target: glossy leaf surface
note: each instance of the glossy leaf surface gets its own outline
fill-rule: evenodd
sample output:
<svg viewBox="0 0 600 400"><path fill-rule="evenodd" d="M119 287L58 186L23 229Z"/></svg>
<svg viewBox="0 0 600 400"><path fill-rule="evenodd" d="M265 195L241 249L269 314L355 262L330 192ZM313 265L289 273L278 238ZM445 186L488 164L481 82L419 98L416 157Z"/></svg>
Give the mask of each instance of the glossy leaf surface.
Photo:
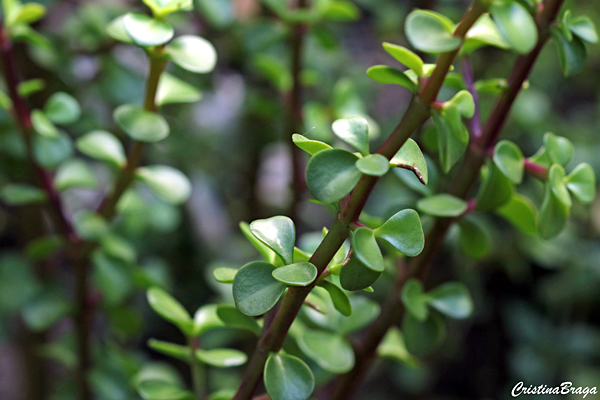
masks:
<svg viewBox="0 0 600 400"><path fill-rule="evenodd" d="M353 154L347 151L340 149L330 149L321 151L314 155L310 160L307 166L306 175L307 184L314 197L318 200L327 203L332 203L346 196L355 186L361 176L361 172L357 169L355 164L358 158Z"/></svg>
<svg viewBox="0 0 600 400"><path fill-rule="evenodd" d="M315 383L314 376L312 372L305 362L294 356L286 354L279 354L271 353L268 358L264 368L264 382L267 392L272 400L306 400L311 394L314 389Z"/></svg>
<svg viewBox="0 0 600 400"><path fill-rule="evenodd" d="M386 241L399 251L407 256L413 257L419 254L422 250L424 246L424 235L420 219L418 213L414 210L410 209L406 209L395 214L391 217L380 227L374 230L374 234L376 238Z"/></svg>
<svg viewBox="0 0 600 400"><path fill-rule="evenodd" d="M275 279L287 285L296 286L306 286L314 282L317 276L317 270L315 266L308 262L299 262L297 263L291 264L275 269L272 274Z"/></svg>
<svg viewBox="0 0 600 400"><path fill-rule="evenodd" d="M236 275L233 282L233 295L236 306L243 314L250 316L257 316L268 312L276 303L287 286L273 278L272 273L275 269L273 265L265 262L257 261L248 263L241 268Z"/></svg>
<svg viewBox="0 0 600 400"><path fill-rule="evenodd" d="M293 222L289 217L283 216L277 216L269 218L253 221L250 225L250 229L253 235L279 255L282 260L285 264L291 264L293 261L293 256L295 240L295 227Z"/></svg>

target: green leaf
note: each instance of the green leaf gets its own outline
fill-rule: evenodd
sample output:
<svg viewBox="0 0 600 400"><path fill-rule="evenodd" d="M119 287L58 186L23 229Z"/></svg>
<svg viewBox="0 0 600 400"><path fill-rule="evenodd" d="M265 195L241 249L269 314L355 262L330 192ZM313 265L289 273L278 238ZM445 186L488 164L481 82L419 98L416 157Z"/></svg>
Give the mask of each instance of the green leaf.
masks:
<svg viewBox="0 0 600 400"><path fill-rule="evenodd" d="M463 214L467 207L467 203L463 200L448 194L440 194L421 199L417 203L417 208L423 212L423 213L439 217L457 217Z"/></svg>
<svg viewBox="0 0 600 400"><path fill-rule="evenodd" d="M59 131L43 112L39 110L33 110L31 113L31 120L34 130L40 135L47 138L54 139L59 138Z"/></svg>
<svg viewBox="0 0 600 400"><path fill-rule="evenodd" d="M280 58L267 54L257 54L252 59L251 65L264 77L277 88L280 92L285 93L291 89L293 81L290 69L286 64L282 62Z"/></svg>
<svg viewBox="0 0 600 400"><path fill-rule="evenodd" d="M174 12L179 11L189 11L193 9L193 0L143 0L144 3L151 9L153 14L158 17L163 17Z"/></svg>
<svg viewBox="0 0 600 400"><path fill-rule="evenodd" d="M363 227L359 227L353 231L351 242L354 254L365 266L376 272L383 272L384 268L383 256L375 238L373 230Z"/></svg>
<svg viewBox="0 0 600 400"><path fill-rule="evenodd" d="M511 198L515 190L514 186L504 174L500 171L496 165L490 161L486 161L486 168L483 168L481 172L482 178L482 183L478 192L476 208L479 211L489 211L494 210L508 202Z"/></svg>
<svg viewBox="0 0 600 400"><path fill-rule="evenodd" d="M560 200L552 189L552 186L549 182L546 186L545 196L540 211L540 216L538 228L541 237L545 239L549 239L559 234L565 226L570 214L570 208L567 206Z"/></svg>
<svg viewBox="0 0 600 400"><path fill-rule="evenodd" d="M565 183L565 173L564 169L561 165L557 164L553 164L549 170L548 176L548 180L547 184L550 185L552 192L555 194L557 199L561 201L565 206L570 207L572 203L570 196Z"/></svg>
<svg viewBox="0 0 600 400"><path fill-rule="evenodd" d="M234 279L233 286L233 295L236 306L243 314L250 316L256 316L264 314L272 308L277 302L287 286L273 278L272 273L276 267L266 262L257 261L246 264L239 270Z"/></svg>
<svg viewBox="0 0 600 400"><path fill-rule="evenodd" d="M58 137L52 138L37 135L34 137L33 144L34 155L37 162L46 169L54 169L61 163L71 157L73 152L73 148L70 136L63 132L60 132Z"/></svg>
<svg viewBox="0 0 600 400"><path fill-rule="evenodd" d="M84 154L92 158L108 162L117 166L122 166L125 164L126 160L125 152L121 143L115 136L108 132L99 130L87 133L78 139L76 143L77 148Z"/></svg>
<svg viewBox="0 0 600 400"><path fill-rule="evenodd" d="M160 199L171 204L180 204L186 201L191 196L191 184L186 176L178 170L168 166L149 166L147 167L141 167L136 170L136 175L138 179L147 184Z"/></svg>
<svg viewBox="0 0 600 400"><path fill-rule="evenodd" d="M251 230L249 224L245 222L240 222L239 226L241 231L248 240L259 252L263 257L265 261L273 263L278 255L274 252L254 235Z"/></svg>
<svg viewBox="0 0 600 400"><path fill-rule="evenodd" d="M38 261L43 260L52 256L65 246L66 242L64 238L56 235L46 236L35 239L29 242L26 247L25 252L28 258Z"/></svg>
<svg viewBox="0 0 600 400"><path fill-rule="evenodd" d="M162 354L181 360L186 362L190 362L191 358L191 350L189 347L180 345L174 343L153 339L149 339L147 345L152 349Z"/></svg>
<svg viewBox="0 0 600 400"><path fill-rule="evenodd" d="M308 153L308 154L313 155L317 153L322 150L331 149L332 147L326 143L320 141L314 140L309 139L302 135L298 134L292 134L292 140L296 146Z"/></svg>
<svg viewBox="0 0 600 400"><path fill-rule="evenodd" d="M536 45L538 38L537 27L531 14L520 3L511 1L512 2L502 2L493 4L490 10L490 12L502 36L516 52L523 54L530 52Z"/></svg>
<svg viewBox="0 0 600 400"><path fill-rule="evenodd" d="M418 357L424 356L439 346L444 340L446 336L446 329L442 318L436 313L430 312L426 321L420 321L414 317L411 313L406 313L404 317L402 329L404 336L406 347L408 351Z"/></svg>
<svg viewBox="0 0 600 400"><path fill-rule="evenodd" d="M24 24L28 25L38 21L45 16L46 12L46 7L40 4L36 3L28 3L19 5L8 14L5 10L6 20L6 25L11 26L20 24Z"/></svg>
<svg viewBox="0 0 600 400"><path fill-rule="evenodd" d="M359 171L364 174L372 176L382 176L386 174L389 169L389 163L388 159L384 156L380 154L371 154L356 160L356 166Z"/></svg>
<svg viewBox="0 0 600 400"><path fill-rule="evenodd" d="M402 289L401 298L408 312L415 318L420 321L425 321L429 315L429 311L427 307L428 296L424 294L422 283L416 279L412 278L407 281Z"/></svg>
<svg viewBox="0 0 600 400"><path fill-rule="evenodd" d="M398 61L413 71L416 75L420 77L424 75L423 64L423 60L416 54L410 50L404 47L386 42L384 42L383 47L385 50L387 52Z"/></svg>
<svg viewBox="0 0 600 400"><path fill-rule="evenodd" d="M377 281L382 274L382 270L378 271L371 268L366 265L358 258L354 252L353 252L350 257L342 266L339 274L340 280L340 284L345 290L352 291L363 290L369 287Z"/></svg>
<svg viewBox="0 0 600 400"><path fill-rule="evenodd" d="M459 282L448 282L439 286L428 293L429 300L429 304L440 312L449 317L456 319L462 319L467 318L473 313L473 302L468 289L465 285Z"/></svg>
<svg viewBox="0 0 600 400"><path fill-rule="evenodd" d="M169 134L169 126L161 115L145 110L140 107L132 105L122 105L115 110L113 116L119 127L133 139L145 142L156 142L165 139Z"/></svg>
<svg viewBox="0 0 600 400"><path fill-rule="evenodd" d="M144 380L138 383L138 391L141 397L145 400L192 400L194 397L192 393L182 388L178 385L172 383L159 380Z"/></svg>
<svg viewBox="0 0 600 400"><path fill-rule="evenodd" d="M514 184L520 184L522 180L524 167L523 163L524 159L523 155L519 147L515 144L507 140L501 140L496 146L494 150L493 161L501 172Z"/></svg>
<svg viewBox="0 0 600 400"><path fill-rule="evenodd" d="M582 40L591 43L598 43L598 36L594 24L591 19L587 16L582 16L571 19L568 27L571 32Z"/></svg>
<svg viewBox="0 0 600 400"><path fill-rule="evenodd" d="M312 264L308 262L299 262L297 263L291 264L275 269L272 273L273 277L284 284L294 286L308 286L317 278L317 268Z"/></svg>
<svg viewBox="0 0 600 400"><path fill-rule="evenodd" d="M68 94L63 92L55 93L49 98L44 107L44 113L53 123L65 125L71 124L77 121L81 114L81 109L79 104L75 98Z"/></svg>
<svg viewBox="0 0 600 400"><path fill-rule="evenodd" d="M6 184L0 192L0 197L7 205L14 206L43 202L47 199L46 193L42 190L33 186L22 184Z"/></svg>
<svg viewBox="0 0 600 400"><path fill-rule="evenodd" d="M109 232L109 228L104 218L92 211L86 210L81 210L74 215L73 221L78 235L89 241L97 241Z"/></svg>
<svg viewBox="0 0 600 400"><path fill-rule="evenodd" d="M327 5L321 14L321 17L329 21L344 22L353 21L357 20L360 16L360 9L355 5L349 1L339 0L331 0Z"/></svg>
<svg viewBox="0 0 600 400"><path fill-rule="evenodd" d="M68 315L72 308L71 304L61 296L52 292L46 291L24 306L22 310L22 317L28 328L36 332L40 332L50 328L62 318ZM11 281L10 284L16 284Z"/></svg>
<svg viewBox="0 0 600 400"><path fill-rule="evenodd" d="M470 92L466 90L460 90L448 101L444 104L444 108L455 106L458 111L462 117L468 118L472 118L474 114L475 108L475 104L472 96Z"/></svg>
<svg viewBox="0 0 600 400"><path fill-rule="evenodd" d="M355 163L358 157L348 151L340 149L329 149L320 151L312 157L308 163L306 173L307 184L314 197L318 200L327 203L331 203L341 199L351 191L359 180L362 174L356 167Z"/></svg>
<svg viewBox="0 0 600 400"><path fill-rule="evenodd" d="M218 306L215 304L207 304L197 309L194 315L194 321L193 336L198 336L208 331L219 328L224 327L225 325L221 318L218 315ZM235 307L227 306L236 310Z"/></svg>
<svg viewBox="0 0 600 400"><path fill-rule="evenodd" d="M216 313L218 317L227 327L232 328L247 330L254 333L257 336L261 334L261 328L255 318L243 314L236 308L232 306L226 305L219 305L216 310Z"/></svg>
<svg viewBox="0 0 600 400"><path fill-rule="evenodd" d="M536 209L532 202L527 198L517 193L514 193L510 200L502 206L496 210L497 213L509 221L514 226L523 232L529 234L536 234L538 230L537 223L538 218Z"/></svg>
<svg viewBox="0 0 600 400"><path fill-rule="evenodd" d="M588 163L581 163L567 176L565 182L568 189L582 204L591 204L595 197L595 190L596 182L594 170Z"/></svg>
<svg viewBox="0 0 600 400"><path fill-rule="evenodd" d="M59 168L54 178L54 185L57 190L62 191L75 187L95 188L98 186L98 182L93 172L85 162L81 160L75 159L68 161Z"/></svg>
<svg viewBox="0 0 600 400"><path fill-rule="evenodd" d="M283 216L276 216L270 218L253 221L250 225L250 229L253 235L279 255L284 264L291 264L293 261L293 256L295 240L295 227L293 222L289 217Z"/></svg>
<svg viewBox="0 0 600 400"><path fill-rule="evenodd" d="M457 49L461 43L461 38L453 36L454 24L449 19L442 15L434 12L422 10L415 10L410 13L406 19L405 26L405 30L407 37L413 46L417 49L427 53L439 53L451 51Z"/></svg>
<svg viewBox="0 0 600 400"><path fill-rule="evenodd" d="M193 335L194 323L189 314L181 304L169 294L162 289L157 287L153 287L147 290L147 299L152 309L164 319L173 323L186 335Z"/></svg>
<svg viewBox="0 0 600 400"><path fill-rule="evenodd" d="M444 108L441 114L436 111L432 111L432 117L436 127L439 155L443 171L448 173L452 167L463 155L467 147L469 139L468 131L462 122L460 111L454 104L451 104Z"/></svg>
<svg viewBox="0 0 600 400"><path fill-rule="evenodd" d="M390 165L413 171L416 177L426 186L428 182L428 170L427 163L419 146L414 140L409 138L400 149L393 157L390 161Z"/></svg>
<svg viewBox="0 0 600 400"><path fill-rule="evenodd" d="M118 41L130 44L134 43L133 39L130 37L125 28L124 21L126 14L118 17L113 20L106 26L105 30L108 35L112 38Z"/></svg>
<svg viewBox="0 0 600 400"><path fill-rule="evenodd" d="M310 396L314 389L315 383L314 377L312 372L305 362L298 358L290 355L271 353L268 358L264 368L264 381L265 387L269 396L272 400L305 400Z"/></svg>
<svg viewBox="0 0 600 400"><path fill-rule="evenodd" d="M233 283L234 278L237 273L238 269L224 267L220 267L213 270L213 275L215 279L217 282L230 284Z"/></svg>
<svg viewBox="0 0 600 400"><path fill-rule="evenodd" d="M348 316L352 315L352 306L347 296L339 287L332 283L328 281L322 281L317 284L327 290L329 294L335 308L338 311L344 316Z"/></svg>
<svg viewBox="0 0 600 400"><path fill-rule="evenodd" d="M404 338L400 330L393 326L388 332L377 349L378 356L385 358L389 358L406 364L412 367L417 367L420 361L410 354L406 348Z"/></svg>
<svg viewBox="0 0 600 400"><path fill-rule="evenodd" d="M368 123L365 118L357 116L344 118L333 121L332 128L334 134L342 140L355 148L363 155L369 154L369 144Z"/></svg>
<svg viewBox="0 0 600 400"><path fill-rule="evenodd" d="M561 68L564 76L570 76L579 72L584 66L587 56L587 51L583 42L578 36L573 36L572 40L570 41L565 37L563 32L559 29L552 29L552 36L557 47Z"/></svg>
<svg viewBox="0 0 600 400"><path fill-rule="evenodd" d="M386 241L406 256L413 257L421 253L424 246L424 235L420 219L418 213L414 210L410 209L406 209L395 214L391 217L381 226L373 231L376 238Z"/></svg>
<svg viewBox="0 0 600 400"><path fill-rule="evenodd" d="M161 45L169 41L173 37L174 33L172 26L165 22L153 18L144 14L134 13L127 13L123 19L123 25L128 35L133 39L134 43L143 46L156 46Z"/></svg>
<svg viewBox="0 0 600 400"><path fill-rule="evenodd" d="M191 72L200 73L207 73L213 70L216 64L217 58L216 50L211 43L201 37L189 35L184 35L177 38L165 47L165 53L179 66Z"/></svg>
<svg viewBox="0 0 600 400"><path fill-rule="evenodd" d="M545 149L548 151L549 156L553 163L557 163L563 166L566 166L572 158L574 150L573 144L567 138L555 135L549 132L544 134L543 140Z"/></svg>
<svg viewBox="0 0 600 400"><path fill-rule="evenodd" d="M393 84L402 86L407 88L413 93L417 91L415 83L406 75L401 71L395 68L383 65L375 65L377 66L370 67L367 71L367 75L372 79L382 84Z"/></svg>
<svg viewBox="0 0 600 400"><path fill-rule="evenodd" d="M482 259L489 253L491 245L491 239L488 231L485 225L478 223L478 221L468 219L464 219L459 222L460 231L459 232L459 245L462 252L468 256L475 259Z"/></svg>
<svg viewBox="0 0 600 400"><path fill-rule="evenodd" d="M487 13L481 16L477 21L469 30L465 36L465 42L461 51L462 52L468 54L482 46L489 45L503 49L511 48L508 42L503 38L494 22Z"/></svg>
<svg viewBox="0 0 600 400"><path fill-rule="evenodd" d="M230 349L216 349L206 350L198 349L195 352L195 357L204 363L215 367L224 368L239 366L244 364L247 360L246 354L238 350Z"/></svg>
<svg viewBox="0 0 600 400"><path fill-rule="evenodd" d="M181 103L193 103L198 101L202 98L202 94L193 86L167 73L162 73L159 82L155 99L156 105L160 107L166 104Z"/></svg>
<svg viewBox="0 0 600 400"><path fill-rule="evenodd" d="M27 97L31 95L39 92L44 89L46 85L44 79L33 79L25 81L19 83L17 89L18 94L22 97Z"/></svg>
<svg viewBox="0 0 600 400"><path fill-rule="evenodd" d="M313 330L308 330L298 338L298 344L303 353L305 354L325 370L335 374L347 373L354 365L355 358L353 349L344 337L337 333Z"/></svg>

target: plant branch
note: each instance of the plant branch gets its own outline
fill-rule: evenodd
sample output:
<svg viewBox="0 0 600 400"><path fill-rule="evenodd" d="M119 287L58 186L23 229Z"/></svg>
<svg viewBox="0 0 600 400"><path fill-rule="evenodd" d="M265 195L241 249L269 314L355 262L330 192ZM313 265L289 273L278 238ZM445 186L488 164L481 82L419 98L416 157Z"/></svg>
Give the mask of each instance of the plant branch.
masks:
<svg viewBox="0 0 600 400"><path fill-rule="evenodd" d="M524 158L523 162L524 166L524 170L533 176L543 181L547 181L548 177L548 168L534 162L533 162L526 158Z"/></svg>
<svg viewBox="0 0 600 400"><path fill-rule="evenodd" d="M205 367L197 358L195 354L196 350L200 349L200 342L198 337L188 337L188 343L191 353L191 364L193 387L196 400L201 400L205 397L206 389L206 374Z"/></svg>
<svg viewBox="0 0 600 400"><path fill-rule="evenodd" d="M270 352L279 351L290 327L301 307L306 297L314 287L316 281L306 287L290 287L279 309L271 326L260 338L256 349L248 364L241 384L233 400L247 400L251 399L262 375L264 366ZM418 97L414 98L399 124L377 152L385 156L390 160L411 135L430 115L429 106L435 99L458 51L441 54L432 76ZM319 275L324 271L326 267L349 234L349 227L351 223L356 222L371 192L378 180L377 177L363 175L355 187L348 201L340 212L332 227L309 261L317 268ZM463 37L471 26L484 13L486 9L477 1L467 12L457 27L458 36Z"/></svg>
<svg viewBox="0 0 600 400"><path fill-rule="evenodd" d="M552 0L547 2L541 14L542 18L537 19L539 37L538 42L534 49L526 55L519 57L513 68L508 81L508 88L496 103L490 117L484 127L480 139L473 142L460 170L450 188L450 193L463 199L467 198L470 189L476 180L485 157L485 149L493 147L497 139L507 115L519 91L530 72L543 46L549 38L549 27L556 17L562 5L564 0ZM362 380L366 372L372 364L376 357L376 350L389 328L398 322L402 315L404 307L397 291L392 291L388 297L380 314L367 331L361 343L355 350L355 365L352 370L338 378L332 393L330 400L346 400L350 398L353 391ZM411 260L409 267L409 276L417 277L422 281L426 280L431 264L432 259L441 247L447 233L454 220L449 218L437 218L433 226L426 236L425 246L421 254ZM401 287L407 276L399 275L395 283L395 287Z"/></svg>
<svg viewBox="0 0 600 400"><path fill-rule="evenodd" d="M467 89L472 96L475 106L474 113L473 117L469 119L469 124L471 136L474 140L478 140L482 134L482 130L480 116L480 109L478 93L475 89L475 85L473 72L472 68L471 63L468 57L465 57L462 64L462 70Z"/></svg>

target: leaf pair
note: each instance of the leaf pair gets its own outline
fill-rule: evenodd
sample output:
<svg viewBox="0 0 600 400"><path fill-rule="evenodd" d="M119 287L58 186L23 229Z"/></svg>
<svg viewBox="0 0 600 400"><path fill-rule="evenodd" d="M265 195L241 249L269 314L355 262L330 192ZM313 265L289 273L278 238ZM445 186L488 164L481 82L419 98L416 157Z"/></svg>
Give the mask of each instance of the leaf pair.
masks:
<svg viewBox="0 0 600 400"><path fill-rule="evenodd" d="M594 24L590 18L585 16L581 16L576 18L571 18L570 10L566 10L562 18L560 26L552 29L552 36L557 47L561 68L565 76L569 76L575 74L580 71L584 64L587 57L587 51L584 42L593 43L598 43L598 37Z"/></svg>
<svg viewBox="0 0 600 400"><path fill-rule="evenodd" d="M401 294L402 300L408 312L415 318L420 321L424 321L428 318L429 312L429 306L447 316L456 319L461 319L468 318L471 314L473 310L473 302L469 292L464 284L457 282L449 282L441 285L426 294L424 291L421 282L413 278L408 280L404 286Z"/></svg>

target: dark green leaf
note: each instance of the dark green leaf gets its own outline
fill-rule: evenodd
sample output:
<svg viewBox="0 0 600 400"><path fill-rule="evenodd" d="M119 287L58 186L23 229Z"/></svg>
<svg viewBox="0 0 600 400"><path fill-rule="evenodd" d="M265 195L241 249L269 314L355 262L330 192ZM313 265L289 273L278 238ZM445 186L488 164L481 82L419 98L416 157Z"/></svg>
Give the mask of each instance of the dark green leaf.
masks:
<svg viewBox="0 0 600 400"><path fill-rule="evenodd" d="M347 316L352 315L352 306L347 296L339 287L332 283L328 281L323 281L318 284L326 289L330 296L334 306L342 315Z"/></svg>
<svg viewBox="0 0 600 400"><path fill-rule="evenodd" d="M431 53L440 53L455 50L461 45L461 38L453 36L454 24L447 18L440 14L429 11L421 10L415 10L410 13L407 18L405 24L405 31L408 39L415 48L424 52Z"/></svg>
<svg viewBox="0 0 600 400"><path fill-rule="evenodd" d="M81 112L79 104L75 98L68 94L63 92L57 92L50 97L44 107L44 112L51 121L57 124L70 124L75 122L79 119Z"/></svg>
<svg viewBox="0 0 600 400"><path fill-rule="evenodd" d="M404 336L406 347L408 351L418 357L425 355L433 350L437 347L444 341L446 334L446 328L440 316L434 312L430 312L428 318L424 321L420 321L411 314L407 312L404 317L402 329Z"/></svg>
<svg viewBox="0 0 600 400"><path fill-rule="evenodd" d="M332 129L335 135L358 150L363 155L369 154L369 128L367 120L364 117L354 116L335 120L332 125Z"/></svg>
<svg viewBox="0 0 600 400"><path fill-rule="evenodd" d="M416 84L406 75L401 71L397 69L388 66L380 65L375 66L371 67L367 70L367 75L372 79L382 84L392 84L399 85L405 87L415 94L416 90Z"/></svg>
<svg viewBox="0 0 600 400"><path fill-rule="evenodd" d="M169 134L169 126L162 116L153 112L147 111L140 107L132 105L124 105L117 108L114 112L113 116L118 125L133 139L145 142L156 142L165 139Z"/></svg>
<svg viewBox="0 0 600 400"><path fill-rule="evenodd" d="M215 367L224 368L239 366L244 364L247 360L246 354L238 350L230 349L218 349L204 350L200 349L195 351L195 357L204 363Z"/></svg>
<svg viewBox="0 0 600 400"><path fill-rule="evenodd" d="M364 174L372 176L382 176L386 174L389 169L389 162L387 158L382 155L378 154L370 154L356 161L356 166L358 170Z"/></svg>
<svg viewBox="0 0 600 400"><path fill-rule="evenodd" d="M489 253L491 245L491 240L490 235L485 225L473 220L464 219L459 222L460 231L459 236L459 246L463 253L472 258L477 259L483 258Z"/></svg>
<svg viewBox="0 0 600 400"><path fill-rule="evenodd" d="M591 204L595 197L595 185L596 180L594 171L590 165L586 163L581 163L566 177L565 183L570 192L583 204Z"/></svg>
<svg viewBox="0 0 600 400"><path fill-rule="evenodd" d="M242 314L238 309L232 306L226 305L219 305L217 308L216 313L218 317L226 326L231 328L242 329L250 331L259 336L261 332L261 328L255 318Z"/></svg>
<svg viewBox="0 0 600 400"><path fill-rule="evenodd" d="M524 167L523 161L524 157L519 147L513 143L507 140L502 140L495 146L493 158L496 165L500 170L509 180L515 184L520 184L522 180Z"/></svg>
<svg viewBox="0 0 600 400"><path fill-rule="evenodd" d="M327 371L337 374L345 373L351 369L354 365L354 352L351 346L340 334L329 332L313 330L309 330L299 337L298 344L302 351L322 368Z"/></svg>
<svg viewBox="0 0 600 400"><path fill-rule="evenodd" d="M213 70L216 64L217 58L216 51L210 42L198 36L184 35L172 41L165 49L166 54L179 66L189 71L197 73L207 73Z"/></svg>
<svg viewBox="0 0 600 400"><path fill-rule="evenodd" d="M290 355L271 353L268 358L264 368L264 384L271 400L306 400L314 390L315 380L312 372L305 362L298 358Z"/></svg>
<svg viewBox="0 0 600 400"><path fill-rule="evenodd" d="M467 207L467 203L463 200L447 194L440 194L418 200L417 206L423 213L439 217L457 217L463 214Z"/></svg>
<svg viewBox="0 0 600 400"><path fill-rule="evenodd" d="M540 236L545 239L549 239L559 234L565 226L570 214L570 208L563 203L556 195L552 189L551 184L547 184L546 187L545 196L540 211L539 225L538 225Z"/></svg>
<svg viewBox="0 0 600 400"><path fill-rule="evenodd" d="M411 277L405 284L402 290L401 298L408 312L415 318L420 321L425 321L429 314L427 306L428 296L424 294L422 283L418 280Z"/></svg>
<svg viewBox="0 0 600 400"><path fill-rule="evenodd" d="M478 192L476 209L480 211L492 211L505 204L510 200L515 190L514 186L502 172L498 168L494 163L488 161L485 169L482 169L482 183Z"/></svg>
<svg viewBox="0 0 600 400"><path fill-rule="evenodd" d="M288 92L292 86L292 76L289 67L281 61L281 59L268 54L256 54L252 60L252 66L282 93Z"/></svg>
<svg viewBox="0 0 600 400"><path fill-rule="evenodd" d="M532 202L527 198L517 193L514 193L510 200L502 206L497 209L497 213L507 219L510 223L523 232L530 234L536 234L538 230L537 223L538 218L536 209Z"/></svg>
<svg viewBox="0 0 600 400"><path fill-rule="evenodd" d="M182 305L164 290L154 286L147 291L147 298L150 305L155 312L165 319L173 323L183 332L187 335L193 334L193 328L194 324L189 314Z"/></svg>
<svg viewBox="0 0 600 400"><path fill-rule="evenodd" d="M422 250L424 246L424 235L420 219L418 213L414 210L410 209L406 209L395 214L391 217L380 227L374 230L375 237L385 241L407 256L413 257L419 254Z"/></svg>
<svg viewBox="0 0 600 400"><path fill-rule="evenodd" d="M52 256L59 250L65 246L65 240L62 236L53 235L51 236L46 236L35 239L29 242L25 250L27 257L33 260L42 260Z"/></svg>
<svg viewBox="0 0 600 400"><path fill-rule="evenodd" d="M327 203L332 203L346 196L354 187L362 175L360 171L356 168L355 164L358 157L348 151L340 149L321 150L311 158L307 166L306 175L307 184L311 192L317 200Z"/></svg>
<svg viewBox="0 0 600 400"><path fill-rule="evenodd" d="M587 51L583 42L578 36L573 36L572 40L568 41L563 32L559 29L552 29L552 36L557 47L561 68L565 76L570 76L579 72L584 66L587 56Z"/></svg>
<svg viewBox="0 0 600 400"><path fill-rule="evenodd" d="M115 136L108 132L104 131L92 131L79 138L76 143L78 149L86 155L93 158L111 163L117 166L123 166L126 160L125 152L121 143Z"/></svg>
<svg viewBox="0 0 600 400"><path fill-rule="evenodd" d="M537 27L531 14L519 2L506 2L496 3L491 7L490 12L496 24L501 35L510 45L517 52L523 54L530 52L536 44L538 39Z"/></svg>
<svg viewBox="0 0 600 400"><path fill-rule="evenodd" d="M285 264L291 264L293 261L293 256L295 240L295 227L293 222L289 217L283 216L276 216L270 218L253 221L250 225L250 229L254 236L278 254Z"/></svg>
<svg viewBox="0 0 600 400"><path fill-rule="evenodd" d="M364 227L360 227L355 229L352 235L352 244L353 254L367 267L377 272L383 272L384 268L383 257L380 249L375 239L373 230Z"/></svg>
<svg viewBox="0 0 600 400"><path fill-rule="evenodd" d="M390 161L390 165L395 166L413 171L416 177L426 186L428 182L428 170L427 163L418 144L414 140L409 138L400 149L393 157Z"/></svg>
<svg viewBox="0 0 600 400"><path fill-rule="evenodd" d="M287 285L296 286L308 286L316 279L318 271L314 265L308 262L300 262L291 264L275 269L272 274L275 279Z"/></svg>
<svg viewBox="0 0 600 400"><path fill-rule="evenodd" d="M473 302L468 289L465 285L459 282L448 282L439 286L428 293L429 301L430 305L445 315L452 318L459 319L469 318L473 311Z"/></svg>
<svg viewBox="0 0 600 400"><path fill-rule="evenodd" d="M340 285L346 290L353 291L366 289L378 280L382 273L382 271L373 270L372 268L368 267L353 253L348 261L342 265L340 272ZM345 315L343 311L337 309ZM345 307L342 303L341 307Z"/></svg>
<svg viewBox="0 0 600 400"><path fill-rule="evenodd" d="M123 25L127 33L133 40L137 44L141 46L156 46L161 45L167 42L173 37L174 31L172 27L168 23L153 18L144 14L134 13L127 13L123 19Z"/></svg>
<svg viewBox="0 0 600 400"><path fill-rule="evenodd" d="M233 283L233 295L236 306L243 314L251 316L256 316L264 314L272 308L277 302L287 286L273 278L272 273L275 269L274 265L264 262L257 261L246 264L237 273Z"/></svg>
<svg viewBox="0 0 600 400"><path fill-rule="evenodd" d="M9 184L4 186L0 192L0 199L8 205L15 206L42 202L46 200L46 194L44 191L33 186L22 184Z"/></svg>

